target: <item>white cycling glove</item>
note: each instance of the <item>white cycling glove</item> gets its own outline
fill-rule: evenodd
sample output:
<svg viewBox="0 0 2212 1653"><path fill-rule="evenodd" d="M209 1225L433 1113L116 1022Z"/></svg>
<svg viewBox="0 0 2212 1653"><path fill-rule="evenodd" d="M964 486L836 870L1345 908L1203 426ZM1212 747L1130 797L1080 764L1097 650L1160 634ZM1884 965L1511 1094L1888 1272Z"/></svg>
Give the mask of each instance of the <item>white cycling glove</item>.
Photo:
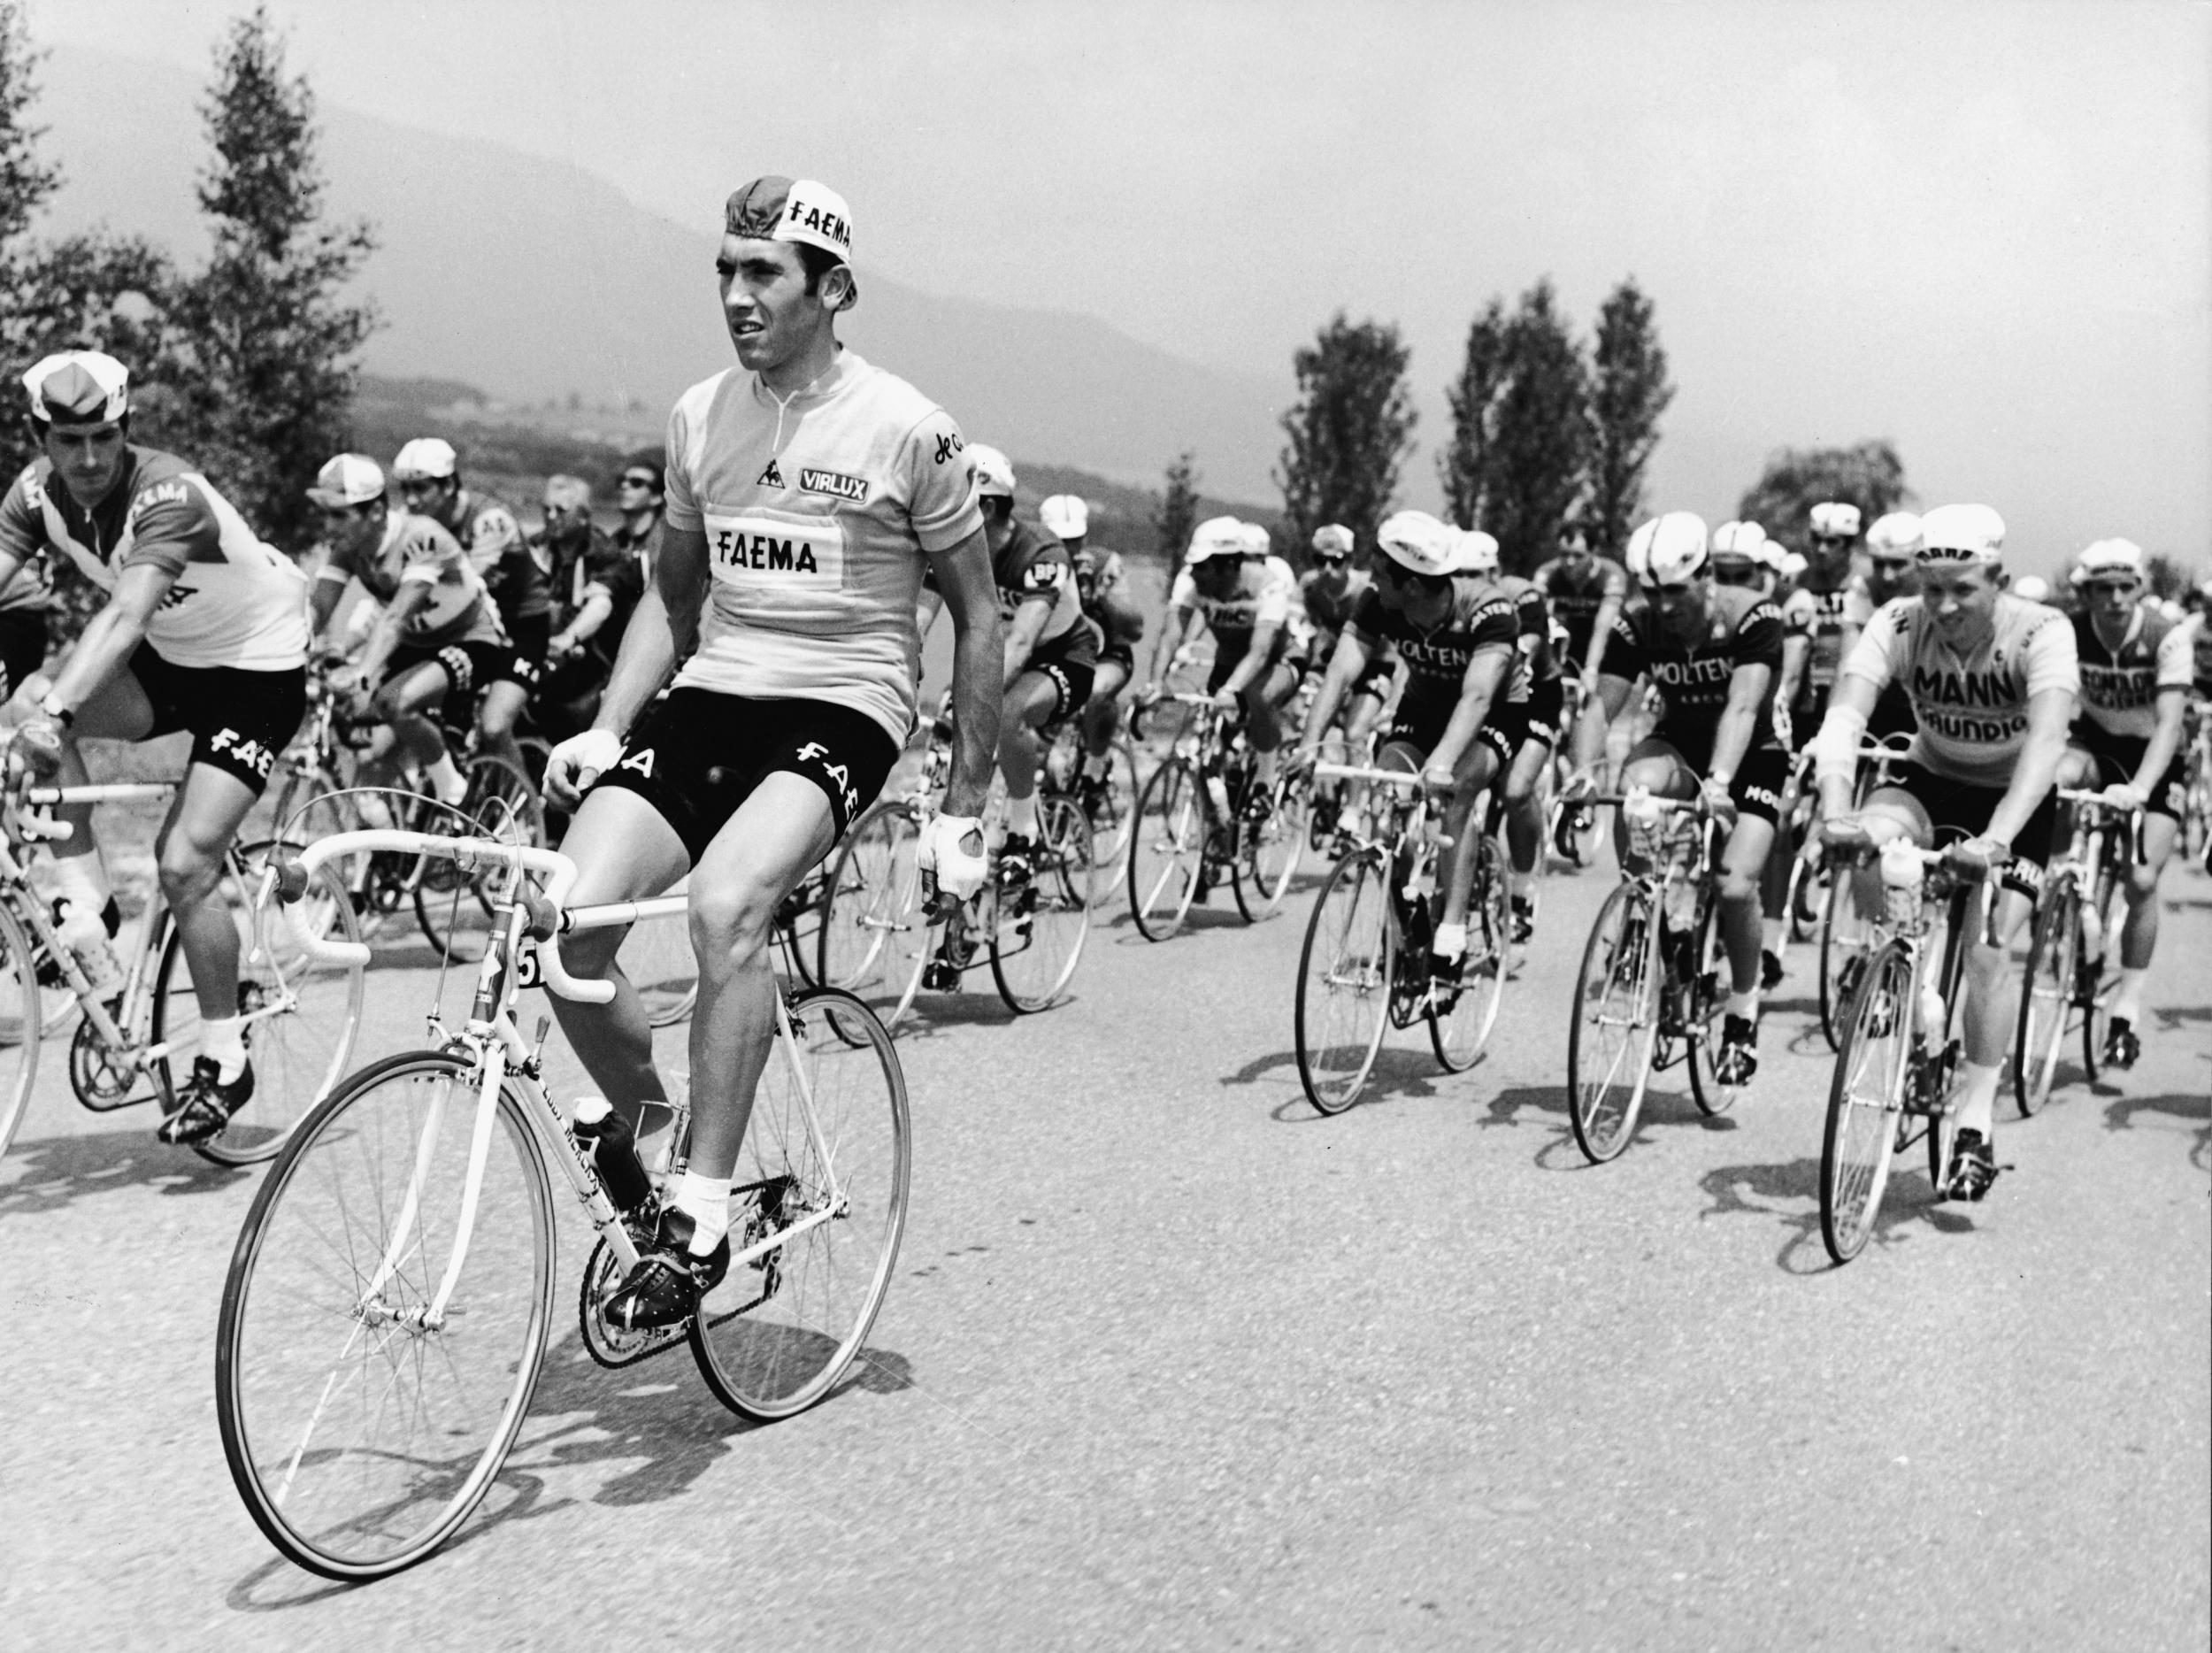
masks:
<svg viewBox="0 0 2212 1653"><path fill-rule="evenodd" d="M979 819L936 814L923 825L918 842L916 857L918 867L934 873L939 888L964 901L981 888L987 873ZM972 835L975 847L972 852L966 846Z"/></svg>
<svg viewBox="0 0 2212 1653"><path fill-rule="evenodd" d="M546 777L549 788L581 793L597 775L618 764L625 746L621 737L610 731L594 728L565 739L552 748L547 760Z"/></svg>

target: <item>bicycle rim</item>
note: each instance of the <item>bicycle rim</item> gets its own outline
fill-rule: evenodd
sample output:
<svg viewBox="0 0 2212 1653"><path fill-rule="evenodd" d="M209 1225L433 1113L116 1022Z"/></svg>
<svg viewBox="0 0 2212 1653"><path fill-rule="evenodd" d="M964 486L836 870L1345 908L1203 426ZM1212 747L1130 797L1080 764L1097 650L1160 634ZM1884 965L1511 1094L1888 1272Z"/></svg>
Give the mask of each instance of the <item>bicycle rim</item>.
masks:
<svg viewBox="0 0 2212 1653"><path fill-rule="evenodd" d="M2077 895L2070 887L2062 888L2036 918L2016 1020L2014 1073L2016 1102L2022 1117L2031 1116L2047 1102L2065 1041L2079 950L2079 912Z"/></svg>
<svg viewBox="0 0 2212 1653"><path fill-rule="evenodd" d="M1134 754L1126 735L1118 735L1108 745L1105 788L1099 796L1093 822L1093 854L1095 865L1107 876L1107 888L1125 875L1131 825L1134 819L1139 788Z"/></svg>
<svg viewBox="0 0 2212 1653"><path fill-rule="evenodd" d="M657 1029L687 1021L696 1000L697 966L689 933L687 913L680 912L672 917L642 920L631 926L618 948L615 962L638 994L650 1025ZM665 893L678 896L687 892L687 877Z"/></svg>
<svg viewBox="0 0 2212 1653"><path fill-rule="evenodd" d="M35 975L32 942L12 911L0 905L0 1154L4 1154L20 1126L35 1087L45 1016L44 1002Z"/></svg>
<svg viewBox="0 0 2212 1653"><path fill-rule="evenodd" d="M1847 1003L1871 952L1872 924L1857 912L1853 877L1847 872L1842 876L1832 876L1824 905L1818 939L1818 996L1821 1029L1832 1049L1840 1049Z"/></svg>
<svg viewBox="0 0 2212 1653"><path fill-rule="evenodd" d="M511 1090L501 1096L465 1261L439 1329L408 1326L433 1301L452 1253L478 1101L470 1065L456 1055L420 1052L388 1058L360 1071L310 1117L257 1192L232 1257L219 1324L216 1400L223 1447L236 1486L256 1523L288 1559L326 1577L356 1580L384 1576L425 1558L458 1527L488 1491L522 1425L542 1359L553 1303L554 1231L543 1151ZM388 1257L397 1260L365 1310L364 1301Z"/></svg>
<svg viewBox="0 0 2212 1653"><path fill-rule="evenodd" d="M1247 839L1233 879L1234 896L1241 914L1249 922L1259 922L1277 911L1295 873L1306 842L1305 813L1299 788L1281 787L1276 808L1264 823L1242 827Z"/></svg>
<svg viewBox="0 0 2212 1653"><path fill-rule="evenodd" d="M244 1109L213 1139L193 1146L200 1157L227 1166L258 1163L274 1157L303 1119L344 1080L350 1070L365 996L363 966L326 963L305 951L308 939L357 942L358 926L348 891L333 867L323 866L299 903L257 904L263 870L280 843L242 846L211 899L226 903L240 935L237 1000L256 1086ZM150 1011L150 1037L176 1048L155 1065L160 1095L168 1107L189 1074L198 1042L201 1014L180 931L172 926L157 967Z"/></svg>
<svg viewBox="0 0 2212 1653"><path fill-rule="evenodd" d="M1875 1228L1899 1137L1913 1027L1918 1009L1907 944L1893 941L1877 956L1858 983L1843 1020L1845 1034L1834 1065L1823 1145L1820 1208L1823 1241L1833 1261L1841 1265L1859 1254Z"/></svg>
<svg viewBox="0 0 2212 1653"><path fill-rule="evenodd" d="M1129 889L1133 915L1141 934L1152 942L1167 940L1179 929L1193 902L1202 858L1208 813L1196 770L1181 761L1171 761L1154 772L1141 795L1130 844Z"/></svg>
<svg viewBox="0 0 2212 1653"><path fill-rule="evenodd" d="M1714 1072L1713 1059L1721 1034L1724 1011L1718 982L1729 966L1719 942L1717 901L1709 901L1706 913L1700 926L1695 953L1699 962L1698 980L1689 987L1690 1021L1685 1029L1687 1066L1693 1103L1706 1118L1717 1117L1732 1109L1743 1087L1722 1084Z"/></svg>
<svg viewBox="0 0 2212 1653"><path fill-rule="evenodd" d="M1295 1006L1295 1046L1301 1080L1310 1102L1325 1115L1340 1112L1358 1098L1374 1064L1387 1019L1394 965L1385 874L1379 857L1371 852L1349 857L1332 869L1317 900L1302 948Z"/></svg>
<svg viewBox="0 0 2212 1653"><path fill-rule="evenodd" d="M725 1405L749 1419L775 1421L821 1400L856 1357L870 1370L863 1345L887 1291L906 1218L910 1152L907 1088L889 1035L858 998L833 988L803 991L792 1000L793 1042L779 1041L759 1085L732 1194L732 1254L781 1233L790 1240L752 1263L736 1265L703 1303L691 1331L693 1351L704 1380ZM808 1098L818 1134L808 1126Z"/></svg>
<svg viewBox="0 0 2212 1653"><path fill-rule="evenodd" d="M818 977L825 984L847 989L872 1003L907 991L926 944L927 926L920 909L919 876L913 852L917 829L902 808L886 804L864 818L840 850L831 873L818 942Z"/></svg>
<svg viewBox="0 0 2212 1653"><path fill-rule="evenodd" d="M1606 897L1587 940L1578 980L1570 1033L1568 1073L1571 1123L1578 1143L1593 1164L1617 1157L1632 1138L1648 1080L1658 1018L1657 942L1653 910L1641 886L1623 882Z"/></svg>
<svg viewBox="0 0 2212 1653"><path fill-rule="evenodd" d="M1485 836L1478 842L1479 860L1467 917L1467 945L1455 990L1444 1008L1432 1002L1427 1014L1432 1046L1440 1063L1449 1072L1461 1073L1471 1066L1483 1050L1496 1019L1509 965L1511 922L1505 858L1494 839Z"/></svg>
<svg viewBox="0 0 2212 1653"><path fill-rule="evenodd" d="M1099 884L1088 820L1071 798L1057 796L1039 799L1039 825L1031 877L1017 889L1002 888L993 907L988 953L994 979L1005 1003L1018 1013L1038 1012L1059 1001L1081 957Z"/></svg>

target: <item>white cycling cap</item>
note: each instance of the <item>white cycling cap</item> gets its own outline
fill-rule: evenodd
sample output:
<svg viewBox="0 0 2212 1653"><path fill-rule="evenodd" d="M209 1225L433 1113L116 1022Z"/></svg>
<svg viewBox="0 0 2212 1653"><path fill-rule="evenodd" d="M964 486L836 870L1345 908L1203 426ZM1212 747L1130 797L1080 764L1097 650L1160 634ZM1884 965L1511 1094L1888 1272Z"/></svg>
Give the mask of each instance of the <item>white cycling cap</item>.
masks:
<svg viewBox="0 0 2212 1653"><path fill-rule="evenodd" d="M1861 525L1861 511L1855 504L1830 501L1814 504L1810 513L1810 531L1814 535L1854 538L1859 534Z"/></svg>
<svg viewBox="0 0 2212 1653"><path fill-rule="evenodd" d="M1689 511L1671 511L1641 524L1632 535L1625 556L1629 573L1647 583L1664 587L1686 583L1705 570L1709 550L1707 526L1701 517Z"/></svg>
<svg viewBox="0 0 2212 1653"><path fill-rule="evenodd" d="M457 472L457 457L452 446L442 438L415 438L403 445L396 457L392 468L392 474L396 481L436 480L454 477Z"/></svg>
<svg viewBox="0 0 2212 1653"><path fill-rule="evenodd" d="M1317 529L1312 537L1312 549L1316 554L1325 557L1349 557L1355 550L1355 538L1349 528L1339 524L1327 524Z"/></svg>
<svg viewBox="0 0 2212 1653"><path fill-rule="evenodd" d="M2076 582L2083 582L2104 574L2129 574L2139 580L2145 573L2147 558L2140 546L2124 538L2109 538L2093 542L2080 553L2074 574Z"/></svg>
<svg viewBox="0 0 2212 1653"><path fill-rule="evenodd" d="M1087 531L1087 508L1085 500L1071 495L1056 495L1047 497L1039 507L1040 519L1048 532L1064 540L1085 537Z"/></svg>
<svg viewBox="0 0 2212 1653"><path fill-rule="evenodd" d="M1870 551L1897 555L1916 553L1921 543L1921 518L1917 513L1900 511L1887 513L1878 519L1868 528L1866 538Z"/></svg>
<svg viewBox="0 0 2212 1653"><path fill-rule="evenodd" d="M1384 552L1394 561L1417 573L1430 576L1446 575L1456 571L1456 531L1427 512L1409 510L1398 511L1385 520L1378 532L1378 542Z"/></svg>
<svg viewBox="0 0 2212 1653"><path fill-rule="evenodd" d="M21 382L28 395L32 418L39 423L76 426L116 424L129 411L128 370L115 358L96 350L70 350L45 356L22 376Z"/></svg>
<svg viewBox="0 0 2212 1653"><path fill-rule="evenodd" d="M1243 526L1247 554L1264 558L1271 553L1271 537L1263 525L1247 521Z"/></svg>
<svg viewBox="0 0 2212 1653"><path fill-rule="evenodd" d="M1919 562L1974 563L1994 566L2001 563L2005 526L2001 516L1992 508L1978 503L1942 505L1924 514L1921 520L1921 544L1916 553Z"/></svg>
<svg viewBox="0 0 2212 1653"><path fill-rule="evenodd" d="M981 497L1002 496L1011 498L1016 490L1016 477L1007 456L998 449L986 444L972 442L966 446L965 454L978 494Z"/></svg>
<svg viewBox="0 0 2212 1653"><path fill-rule="evenodd" d="M1494 535L1478 529L1457 531L1458 551L1455 572L1479 574L1495 574L1501 567L1501 550L1499 542Z"/></svg>
<svg viewBox="0 0 2212 1653"><path fill-rule="evenodd" d="M1187 565L1194 565L1218 556L1241 557L1247 553L1248 544L1241 521L1233 516L1222 516L1202 521L1194 532L1185 559Z"/></svg>
<svg viewBox="0 0 2212 1653"><path fill-rule="evenodd" d="M2051 588L2048 581L2040 576L2028 575L2013 581L2011 588L2013 595L2024 600L2039 604L2047 604L2051 596Z"/></svg>
<svg viewBox="0 0 2212 1653"><path fill-rule="evenodd" d="M304 491L316 504L333 510L350 507L384 497L386 483L383 470L369 457L357 453L342 453L326 461L318 473L315 485Z"/></svg>

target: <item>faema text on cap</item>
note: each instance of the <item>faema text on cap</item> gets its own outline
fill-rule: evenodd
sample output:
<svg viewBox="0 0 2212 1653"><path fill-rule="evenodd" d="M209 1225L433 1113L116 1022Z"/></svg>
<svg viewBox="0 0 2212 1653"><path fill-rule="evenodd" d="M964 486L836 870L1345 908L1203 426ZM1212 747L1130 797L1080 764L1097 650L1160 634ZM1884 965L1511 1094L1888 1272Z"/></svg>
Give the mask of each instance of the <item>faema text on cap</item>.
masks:
<svg viewBox="0 0 2212 1653"><path fill-rule="evenodd" d="M345 509L385 497L385 473L371 457L358 453L342 453L329 459L319 471L315 485L305 490L309 498L319 506L331 510Z"/></svg>
<svg viewBox="0 0 2212 1653"><path fill-rule="evenodd" d="M1057 538L1067 540L1085 537L1087 531L1087 507L1083 498L1071 495L1055 495L1045 499L1039 507L1040 519L1047 530Z"/></svg>
<svg viewBox="0 0 2212 1653"><path fill-rule="evenodd" d="M1916 555L1921 563L1968 563L1995 565L2001 563L2006 527L2001 518L1992 507L1977 504L1942 505L1924 514L1921 520L1921 544Z"/></svg>
<svg viewBox="0 0 2212 1653"><path fill-rule="evenodd" d="M412 439L403 445L396 457L392 469L395 479L403 483L421 480L440 480L457 476L457 457L452 446L442 439L432 437Z"/></svg>
<svg viewBox="0 0 2212 1653"><path fill-rule="evenodd" d="M1813 536L1847 539L1857 537L1861 527L1861 511L1856 504L1845 502L1828 501L1815 504L1810 511L1810 530Z"/></svg>
<svg viewBox="0 0 2212 1653"><path fill-rule="evenodd" d="M32 418L41 422L67 425L105 425L119 421L129 411L127 369L114 358L95 350L73 350L48 355L24 374L21 381L29 396Z"/></svg>
<svg viewBox="0 0 2212 1653"><path fill-rule="evenodd" d="M851 213L843 197L816 180L764 174L732 194L726 205L726 233L733 236L803 243L825 251L849 265L852 254ZM849 267L849 306L857 301L857 287Z"/></svg>

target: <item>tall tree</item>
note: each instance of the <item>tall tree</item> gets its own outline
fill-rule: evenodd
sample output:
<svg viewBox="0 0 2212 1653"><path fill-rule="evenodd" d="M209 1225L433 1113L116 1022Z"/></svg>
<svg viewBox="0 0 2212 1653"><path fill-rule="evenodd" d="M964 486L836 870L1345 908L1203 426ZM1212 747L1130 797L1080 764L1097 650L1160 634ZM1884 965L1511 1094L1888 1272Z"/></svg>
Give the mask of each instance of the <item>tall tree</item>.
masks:
<svg viewBox="0 0 2212 1653"><path fill-rule="evenodd" d="M184 387L200 458L220 475L234 503L260 530L282 544L297 546L312 535L304 490L322 462L347 443L349 411L358 374L357 353L376 324L371 307L342 302L341 290L376 245L366 223L324 225L313 96L303 77L287 77L282 43L262 4L232 26L217 54L215 82L202 110L214 156L198 190L199 204L212 220L213 245L207 268L180 288L174 308L190 342Z"/></svg>
<svg viewBox="0 0 2212 1653"><path fill-rule="evenodd" d="M1675 393L1654 325L1654 306L1631 277L1623 281L1601 306L1597 322L1591 365L1587 493L1583 519L1594 548L1618 557L1641 514L1644 477L1657 441L1657 422Z"/></svg>
<svg viewBox="0 0 2212 1653"><path fill-rule="evenodd" d="M1194 467L1194 454L1187 450L1178 455L1166 468L1164 490L1154 523L1159 555L1172 567L1179 564L1199 519L1198 476Z"/></svg>
<svg viewBox="0 0 2212 1653"><path fill-rule="evenodd" d="M1782 450L1770 457L1757 482L1742 496L1737 511L1740 519L1758 522L1769 535L1801 552L1806 549L1811 506L1829 500L1856 504L1862 511L1863 527L1909 498L1902 462L1888 439L1869 439L1848 447Z"/></svg>
<svg viewBox="0 0 2212 1653"><path fill-rule="evenodd" d="M1460 525L1477 526L1484 516L1490 470L1495 407L1504 380L1507 322L1502 301L1495 297L1471 326L1460 373L1447 388L1447 402L1454 423L1450 442L1437 458L1448 513Z"/></svg>
<svg viewBox="0 0 2212 1653"><path fill-rule="evenodd" d="M1333 522L1347 526L1362 542L1371 542L1393 499L1402 465L1410 449L1415 412L1404 377L1409 354L1395 326L1368 321L1352 325L1340 311L1294 359L1299 399L1280 420L1287 439L1276 480L1284 496L1287 537L1295 547L1307 545L1316 527Z"/></svg>
<svg viewBox="0 0 2212 1653"><path fill-rule="evenodd" d="M1503 380L1494 404L1482 522L1465 525L1484 527L1500 541L1502 565L1508 572L1525 574L1553 553L1581 497L1588 427L1588 376L1580 349L1558 308L1548 277L1525 293L1504 333Z"/></svg>

